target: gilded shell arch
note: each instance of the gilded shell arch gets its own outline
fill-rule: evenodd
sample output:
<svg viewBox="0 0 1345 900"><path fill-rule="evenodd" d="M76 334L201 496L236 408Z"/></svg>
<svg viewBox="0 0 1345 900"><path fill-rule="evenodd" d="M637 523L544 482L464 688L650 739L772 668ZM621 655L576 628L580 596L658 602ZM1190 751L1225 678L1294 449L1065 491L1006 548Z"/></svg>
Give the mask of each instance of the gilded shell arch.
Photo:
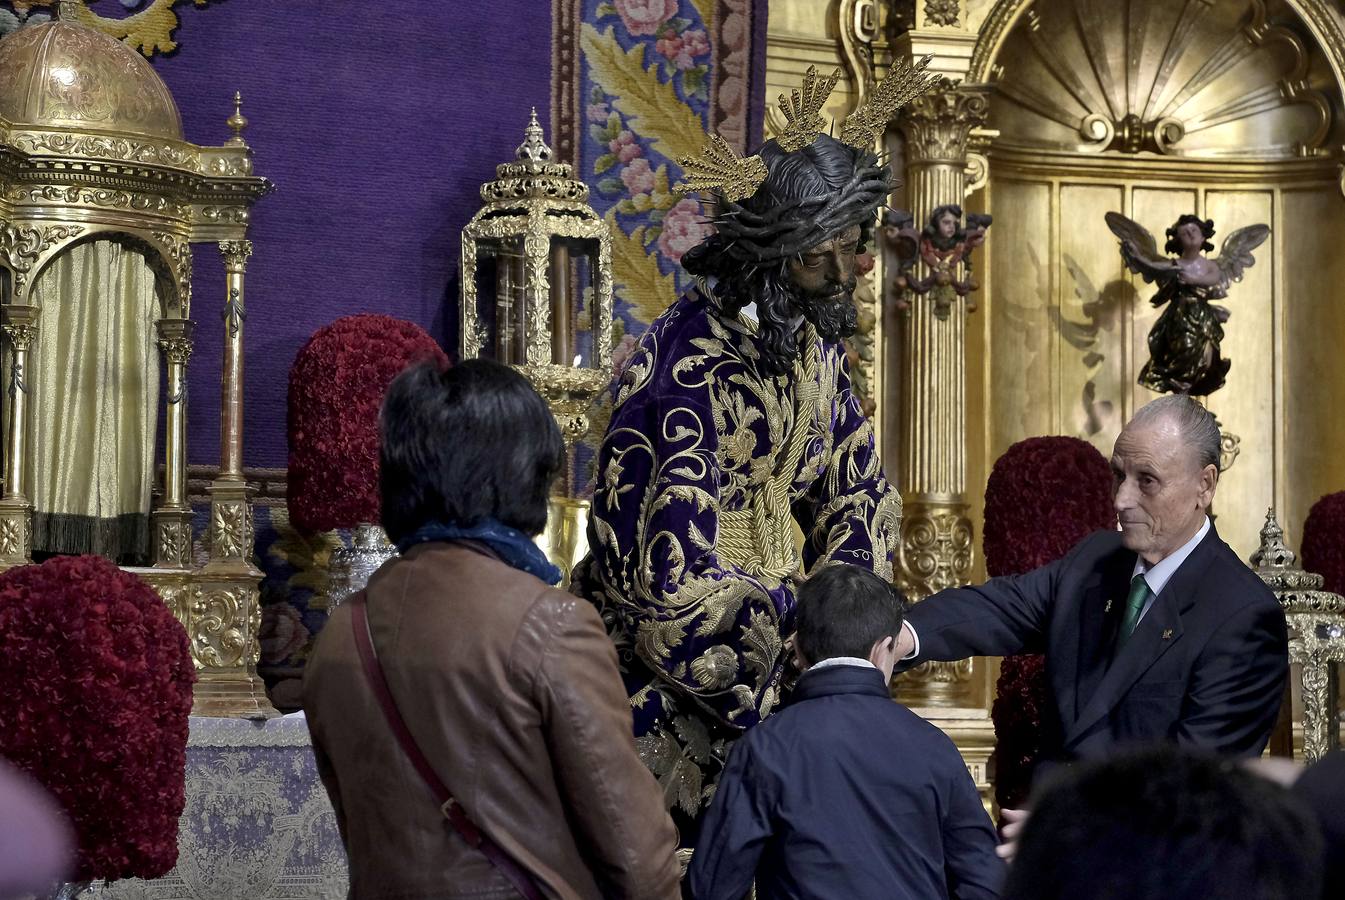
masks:
<svg viewBox="0 0 1345 900"><path fill-rule="evenodd" d="M1341 72L1345 35L1318 0L1246 0L1237 4L1207 0L1130 0L1072 0L1048 4L1022 0L1001 0L984 23L971 60L966 82L992 84L996 93L989 125L999 132L996 144L1087 152L1151 153L1194 158L1298 158L1328 155L1341 139Z"/></svg>

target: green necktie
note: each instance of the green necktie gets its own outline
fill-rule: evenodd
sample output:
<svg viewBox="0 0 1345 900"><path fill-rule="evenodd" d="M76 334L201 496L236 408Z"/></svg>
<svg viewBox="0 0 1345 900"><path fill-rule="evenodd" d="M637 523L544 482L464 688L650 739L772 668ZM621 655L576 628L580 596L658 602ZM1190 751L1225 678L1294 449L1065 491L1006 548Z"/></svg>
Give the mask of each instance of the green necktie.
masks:
<svg viewBox="0 0 1345 900"><path fill-rule="evenodd" d="M1142 573L1133 576L1123 618L1117 638L1117 653L1124 647L1137 625L1146 602L1152 594Z"/></svg>

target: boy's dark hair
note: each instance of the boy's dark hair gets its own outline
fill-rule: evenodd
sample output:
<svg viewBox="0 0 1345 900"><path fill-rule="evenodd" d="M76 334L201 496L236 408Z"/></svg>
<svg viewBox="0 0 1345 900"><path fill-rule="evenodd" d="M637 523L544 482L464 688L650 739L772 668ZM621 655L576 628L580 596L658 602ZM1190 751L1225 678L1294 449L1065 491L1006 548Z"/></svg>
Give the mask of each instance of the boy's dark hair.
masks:
<svg viewBox="0 0 1345 900"><path fill-rule="evenodd" d="M809 665L831 658L844 657L868 658L873 645L884 638L899 635L907 605L897 588L867 569L847 564L830 564L812 574L798 589L796 645Z"/></svg>
<svg viewBox="0 0 1345 900"><path fill-rule="evenodd" d="M1228 761L1163 745L1077 766L1050 781L1033 807L1003 893L1004 900L1208 900L1295 900L1320 896L1322 839L1315 820L1282 788Z"/></svg>
<svg viewBox="0 0 1345 900"><path fill-rule="evenodd" d="M559 429L544 400L522 375L507 366L486 359L471 359L442 370L434 361L411 366L394 380L385 397L381 417L380 480L382 526L395 543L433 521L470 527L489 517L532 536L545 527L550 486L563 463L563 446Z"/></svg>

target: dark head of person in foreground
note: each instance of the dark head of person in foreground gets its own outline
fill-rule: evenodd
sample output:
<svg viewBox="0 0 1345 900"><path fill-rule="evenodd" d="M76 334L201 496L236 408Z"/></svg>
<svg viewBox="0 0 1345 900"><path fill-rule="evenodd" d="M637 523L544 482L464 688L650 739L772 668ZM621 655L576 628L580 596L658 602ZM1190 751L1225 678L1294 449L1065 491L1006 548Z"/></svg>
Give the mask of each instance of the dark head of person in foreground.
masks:
<svg viewBox="0 0 1345 900"><path fill-rule="evenodd" d="M1163 745L1081 765L1048 781L1028 818L1003 896L1007 900L1303 900L1320 896L1322 840L1316 822L1286 790L1229 761Z"/></svg>
<svg viewBox="0 0 1345 900"><path fill-rule="evenodd" d="M336 607L315 645L304 672L304 706L318 770L329 796L348 860L351 897L417 900L452 896L513 896L530 887L547 897L634 897L675 900L679 892L676 835L657 784L639 759L614 648L593 605L552 587L560 573L530 538L545 526L548 490L562 460L560 433L544 401L518 372L489 360L470 360L445 370L432 363L413 367L393 381L382 409L382 521L401 551L370 577L365 590ZM479 846L459 836L465 829L444 820L458 809L490 843ZM411 764L418 751L433 777Z"/></svg>
<svg viewBox="0 0 1345 900"><path fill-rule="evenodd" d="M545 527L550 486L563 464L563 446L559 429L544 400L524 377L504 364L474 358L444 369L429 361L410 368L391 384L382 409L380 462L381 521L390 539L400 545L428 523L441 522L470 527L491 519L527 535L538 535Z"/></svg>
<svg viewBox="0 0 1345 900"><path fill-rule="evenodd" d="M794 646L801 667L808 667L825 660L838 658L867 659L889 679L895 660L896 640L901 631L906 604L898 590L869 570L847 565L838 564L824 567L801 584L798 593L798 615Z"/></svg>

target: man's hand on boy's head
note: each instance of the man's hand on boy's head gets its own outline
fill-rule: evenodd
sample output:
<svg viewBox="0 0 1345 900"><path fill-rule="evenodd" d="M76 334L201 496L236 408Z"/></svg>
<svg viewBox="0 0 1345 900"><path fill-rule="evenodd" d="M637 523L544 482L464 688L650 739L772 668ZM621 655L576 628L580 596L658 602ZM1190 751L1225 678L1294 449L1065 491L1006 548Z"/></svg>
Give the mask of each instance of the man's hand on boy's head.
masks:
<svg viewBox="0 0 1345 900"><path fill-rule="evenodd" d="M908 624L903 622L901 631L898 637L896 657L898 661L908 659L914 654L917 649L917 645L914 633Z"/></svg>

